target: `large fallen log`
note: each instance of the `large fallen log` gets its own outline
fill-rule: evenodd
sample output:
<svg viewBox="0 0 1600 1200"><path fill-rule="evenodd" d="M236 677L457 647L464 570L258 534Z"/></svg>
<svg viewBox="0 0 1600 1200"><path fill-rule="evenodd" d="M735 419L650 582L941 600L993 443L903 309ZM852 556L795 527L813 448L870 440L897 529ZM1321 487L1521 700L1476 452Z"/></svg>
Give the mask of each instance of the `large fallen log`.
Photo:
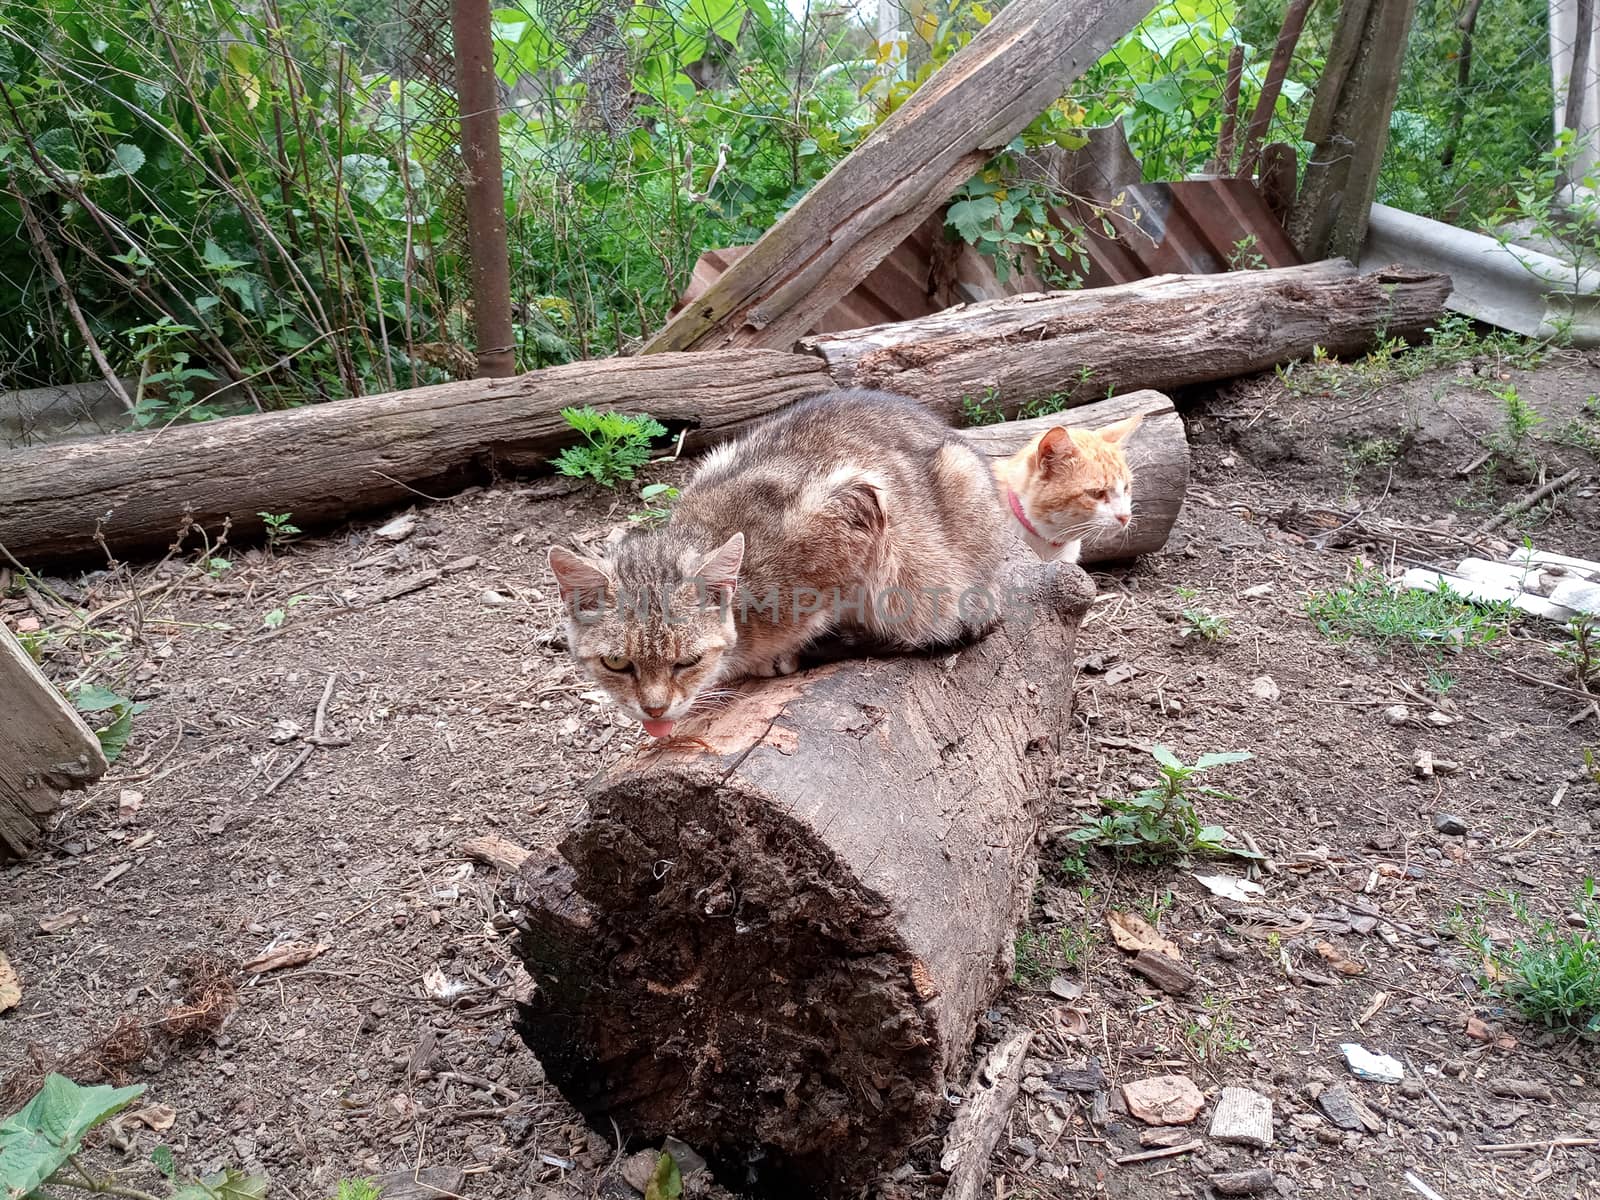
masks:
<svg viewBox="0 0 1600 1200"><path fill-rule="evenodd" d="M698 300L676 315L645 347L645 353L728 346L786 347L859 283L942 203L1049 105L1154 7L1152 0L1011 0L978 35L819 182Z"/></svg>
<svg viewBox="0 0 1600 1200"><path fill-rule="evenodd" d="M38 669L13 635L0 625L0 691L5 713L5 734L0 739L0 863L30 854L59 808L62 792L87 786L104 774L108 766L97 739L62 695Z"/></svg>
<svg viewBox="0 0 1600 1200"><path fill-rule="evenodd" d="M670 1132L705 1154L726 1184L765 1197L850 1197L930 1131L949 1084L964 1071L977 1020L1012 971L1014 934L1032 893L1041 816L1069 728L1075 633L1093 588L1079 567L1021 563L998 631L960 653L827 664L794 677L744 684L720 713L685 726L678 744L625 757L589 787L587 813L554 854L532 855L513 886L522 955L537 986L517 1026L563 1094L601 1130L656 1140Z"/></svg>
<svg viewBox="0 0 1600 1200"><path fill-rule="evenodd" d="M1262 370L1323 348L1336 354L1365 351L1379 336L1418 333L1438 317L1450 286L1447 276L1394 269L1360 275L1345 262L1300 267L1210 276L1168 276L1110 288L1012 298L971 305L911 321L803 339L800 352L734 350L602 360L546 369L508 380L473 380L274 413L0 453L0 544L28 563L101 553L94 539L100 517L109 546L119 555L167 545L191 520L215 529L226 515L241 538L260 528L259 511L290 512L301 529L332 523L501 474L538 468L572 437L557 409L565 404L647 413L692 432L689 448L708 444L795 400L838 386L869 386L904 392L956 418L963 400L994 388L1005 406L1055 399L1059 407L1141 387L1170 388Z"/></svg>
<svg viewBox="0 0 1600 1200"><path fill-rule="evenodd" d="M966 430L966 435L995 463L1013 454L1034 437L1055 425L1093 428L1116 422L1137 412L1145 419L1125 448L1133 475L1131 520L1125 530L1097 532L1086 537L1079 562L1088 563L1128 560L1159 550L1165 544L1181 510L1189 479L1190 457L1184 426L1170 399L1158 391L1144 390L1024 421L1008 422Z"/></svg>
<svg viewBox="0 0 1600 1200"><path fill-rule="evenodd" d="M554 367L508 379L476 379L278 412L0 453L0 544L24 562L95 554L97 529L116 554L165 545L195 522L215 533L225 517L242 537L261 530L261 511L292 514L295 525L306 529L415 500L418 491L434 494L515 471L536 469L575 437L559 412L564 405L641 412L709 434L726 433L784 404L829 390L831 383L817 359L775 351L723 351L710 353L611 359Z"/></svg>
<svg viewBox="0 0 1600 1200"><path fill-rule="evenodd" d="M1449 276L1395 266L1366 274L1340 259L1299 266L1213 275L1166 275L1112 287L1011 297L953 308L915 320L801 339L800 348L821 355L839 386L876 388L911 395L953 417L964 399L993 388L1006 405L1056 398L1062 405L1142 386L1161 390L1260 371L1310 354L1317 346L1334 355L1365 351L1380 337L1419 334L1439 317L1451 287Z"/></svg>

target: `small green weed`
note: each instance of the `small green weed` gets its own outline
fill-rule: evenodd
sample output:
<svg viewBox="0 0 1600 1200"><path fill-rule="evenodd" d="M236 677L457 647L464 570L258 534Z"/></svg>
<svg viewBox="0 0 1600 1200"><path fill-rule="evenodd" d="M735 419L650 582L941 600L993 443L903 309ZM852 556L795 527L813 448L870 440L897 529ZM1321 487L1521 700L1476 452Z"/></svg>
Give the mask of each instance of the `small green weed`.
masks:
<svg viewBox="0 0 1600 1200"><path fill-rule="evenodd" d="M1570 619L1567 628L1567 640L1554 647L1554 653L1566 666L1568 677L1586 691L1591 683L1600 683L1600 625L1593 616L1585 614Z"/></svg>
<svg viewBox="0 0 1600 1200"><path fill-rule="evenodd" d="M270 629L279 629L285 622L290 610L308 598L303 595L292 595L285 602L284 606L270 610L263 615L263 625Z"/></svg>
<svg viewBox="0 0 1600 1200"><path fill-rule="evenodd" d="M144 1085L116 1088L105 1086L85 1087L54 1073L46 1078L40 1090L19 1110L0 1122L0 1194L15 1200L44 1200L64 1190L120 1197L129 1200L163 1200L159 1195L123 1184L112 1175L93 1172L78 1156L86 1136L144 1094ZM231 1169L181 1182L171 1148L159 1146L149 1155L170 1186L167 1200L264 1200L269 1180Z"/></svg>
<svg viewBox="0 0 1600 1200"><path fill-rule="evenodd" d="M1256 857L1248 851L1227 844L1229 834L1222 826L1202 824L1196 809L1196 800L1201 798L1234 802L1235 798L1222 790L1195 782L1197 776L1221 766L1242 762L1252 758L1248 752L1202 754L1192 766L1182 763L1167 747L1155 746L1151 752L1161 777L1157 784L1125 799L1110 799L1102 801L1109 814L1088 822L1068 835L1071 840L1121 853L1138 862L1154 862L1193 853Z"/></svg>
<svg viewBox="0 0 1600 1200"><path fill-rule="evenodd" d="M1600 904L1594 878L1587 879L1577 898L1577 912L1582 928L1567 928L1545 920L1532 923L1528 936L1516 939L1509 951L1499 951L1484 937L1478 943L1486 964L1485 989L1512 1000L1527 1020L1548 1026L1600 1032Z"/></svg>
<svg viewBox="0 0 1600 1200"><path fill-rule="evenodd" d="M131 737L134 717L148 708L148 704L136 702L95 684L84 684L77 689L74 701L76 709L86 716L97 717L95 735L108 762L113 764L120 757Z"/></svg>
<svg viewBox="0 0 1600 1200"><path fill-rule="evenodd" d="M1050 977L1051 969L1048 959L1049 952L1047 939L1041 931L1025 927L1015 938L1015 963L1012 980L1020 984L1029 985L1036 984Z"/></svg>
<svg viewBox="0 0 1600 1200"><path fill-rule="evenodd" d="M220 577L233 567L232 561L224 557L212 556L207 559L205 569L207 574L215 578Z"/></svg>
<svg viewBox="0 0 1600 1200"><path fill-rule="evenodd" d="M1250 1051L1251 1043L1236 1026L1226 1000L1207 996L1202 1002L1203 1011L1185 1025L1184 1039L1196 1057L1205 1062L1214 1062L1226 1055Z"/></svg>
<svg viewBox="0 0 1600 1200"><path fill-rule="evenodd" d="M1176 897L1173 891L1169 888L1162 893L1152 893L1150 900L1141 900L1136 906L1137 910L1151 926L1158 929L1162 920L1175 904Z"/></svg>
<svg viewBox="0 0 1600 1200"><path fill-rule="evenodd" d="M1229 269L1235 271L1267 269L1269 265L1265 257L1260 253L1258 238L1253 233L1236 241L1229 256Z"/></svg>
<svg viewBox="0 0 1600 1200"><path fill-rule="evenodd" d="M1428 693L1440 698L1446 697L1457 682L1454 676L1434 666L1429 666L1424 687Z"/></svg>
<svg viewBox="0 0 1600 1200"><path fill-rule="evenodd" d="M640 524L656 524L666 521L670 516L670 506L679 498L680 490L673 485L657 483L644 486L640 491L640 498L647 505L643 510L629 515L630 521Z"/></svg>
<svg viewBox="0 0 1600 1200"><path fill-rule="evenodd" d="M1501 430L1488 439L1492 449L1509 459L1519 460L1525 456L1525 444L1533 430L1545 420L1520 393L1514 385L1508 383L1492 390L1503 406Z"/></svg>
<svg viewBox="0 0 1600 1200"><path fill-rule="evenodd" d="M303 530L291 523L292 513L275 514L263 511L256 514L264 521L268 549L275 552L290 537L300 534Z"/></svg>
<svg viewBox="0 0 1600 1200"><path fill-rule="evenodd" d="M343 1179L338 1182L336 1194L332 1200L381 1200L382 1192L370 1179Z"/></svg>
<svg viewBox="0 0 1600 1200"><path fill-rule="evenodd" d="M570 477L591 479L603 487L612 488L620 482L632 479L639 468L649 461L651 440L667 435L667 429L647 414L630 415L613 412L602 413L590 407L570 408L562 409L562 415L570 427L583 436L585 443L564 449L555 461L556 472Z"/></svg>
<svg viewBox="0 0 1600 1200"><path fill-rule="evenodd" d="M1090 871L1089 864L1081 846L1077 846L1064 853L1055 866L1054 874L1063 884L1072 884L1079 883L1087 879Z"/></svg>
<svg viewBox="0 0 1600 1200"><path fill-rule="evenodd" d="M1357 559L1348 585L1325 592L1312 592L1306 600L1307 613L1321 633L1338 641L1358 637L1386 646L1399 642L1419 648L1460 650L1467 647L1488 645L1505 635L1516 612L1506 604L1483 604L1459 595L1443 584L1437 591L1402 590L1385 579L1378 570Z"/></svg>
<svg viewBox="0 0 1600 1200"><path fill-rule="evenodd" d="M1215 644L1225 639L1229 630L1229 623L1226 618L1205 607L1193 603L1197 597L1197 592L1192 588L1181 586L1174 589L1177 595L1187 606L1181 611L1182 635L1185 639L1194 638L1210 644Z"/></svg>
<svg viewBox="0 0 1600 1200"><path fill-rule="evenodd" d="M1070 398L1067 394L1058 392L1043 398L1023 402L1013 408L1003 403L997 388L987 387L982 397L962 396L960 413L964 427L976 427L1000 423L1009 420L1027 420L1058 411L1067 406ZM1080 368L1080 382L1086 382L1092 372L1089 367Z"/></svg>

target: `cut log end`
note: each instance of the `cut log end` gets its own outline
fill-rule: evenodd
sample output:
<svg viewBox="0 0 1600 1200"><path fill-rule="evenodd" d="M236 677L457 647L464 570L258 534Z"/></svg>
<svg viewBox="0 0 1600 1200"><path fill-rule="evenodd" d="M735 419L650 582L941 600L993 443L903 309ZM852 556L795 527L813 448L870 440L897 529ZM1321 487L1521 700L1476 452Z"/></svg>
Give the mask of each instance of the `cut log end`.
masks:
<svg viewBox="0 0 1600 1200"><path fill-rule="evenodd" d="M940 1103L940 1029L926 968L898 935L891 903L862 886L807 828L747 789L720 786L718 772L708 770L625 780L562 848L583 879L615 881L605 901L607 931L627 928L624 941L571 936L594 927L593 913L575 913L562 871L546 863L523 873L530 926L543 932L539 993L521 1028L553 1081L588 1117L623 1110L632 1129L675 1130L702 1150L730 1183L754 1168L762 1179L834 1180L837 1165L876 1154L878 1125L925 1128Z"/></svg>

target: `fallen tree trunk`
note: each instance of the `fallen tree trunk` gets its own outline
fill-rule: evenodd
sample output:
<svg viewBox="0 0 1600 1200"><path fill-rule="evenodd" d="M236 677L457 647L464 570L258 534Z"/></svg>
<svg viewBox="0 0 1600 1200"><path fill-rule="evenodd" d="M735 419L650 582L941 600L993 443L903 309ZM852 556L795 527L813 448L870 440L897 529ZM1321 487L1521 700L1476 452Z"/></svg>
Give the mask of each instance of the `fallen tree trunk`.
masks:
<svg viewBox="0 0 1600 1200"><path fill-rule="evenodd" d="M4 697L6 730L0 741L0 863L30 855L59 808L62 792L87 787L109 769L97 739L62 695L38 669L12 634L0 625L0 697Z"/></svg>
<svg viewBox="0 0 1600 1200"><path fill-rule="evenodd" d="M1125 449L1133 476L1131 520L1125 530L1095 533L1086 538L1079 559L1083 563L1129 560L1162 548L1181 511L1189 477L1190 457L1184 426L1170 399L1158 391L1139 391L1028 420L1008 422L966 430L966 435L993 463L1008 457L1037 435L1056 425L1084 428L1100 427L1140 412L1146 418Z"/></svg>
<svg viewBox="0 0 1600 1200"><path fill-rule="evenodd" d="M1316 346L1336 355L1368 350L1379 337L1419 334L1439 317L1451 289L1449 276L1397 267L1366 274L1337 259L1300 266L1214 275L1167 275L1112 287L1012 297L954 308L915 320L801 339L800 348L822 356L839 386L876 388L913 395L948 416L956 415L964 397L976 397L993 387L1008 406L1053 398L1068 403L1138 387L1164 389L1247 374L1310 355Z"/></svg>
<svg viewBox="0 0 1600 1200"><path fill-rule="evenodd" d="M97 530L116 554L168 544L196 523L215 534L227 517L238 535L260 531L262 511L291 514L297 527L308 528L414 501L418 490L431 493L490 480L499 473L537 468L575 438L559 411L569 405L647 413L668 424L685 424L705 434L723 433L792 401L829 390L831 383L817 359L775 351L726 351L574 363L504 379L477 379L279 412L0 453L0 543L19 559L67 558L97 553Z"/></svg>
<svg viewBox="0 0 1600 1200"><path fill-rule="evenodd" d="M645 353L729 346L787 347L867 275L960 187L1155 7L1150 0L1014 0L774 225L698 299L680 312L644 347Z"/></svg>
<svg viewBox="0 0 1600 1200"><path fill-rule="evenodd" d="M968 1056L976 1020L1011 973L1015 929L1031 898L1040 819L1071 713L1074 636L1093 589L1079 568L1023 564L1001 627L981 643L946 657L907 656L826 665L793 677L744 684L724 710L685 729L678 744L629 756L590 785L587 814L554 854L534 855L513 885L523 931L519 951L538 985L517 1026L563 1094L600 1129L656 1140L671 1132L707 1156L727 1184L769 1197L845 1197L897 1162L910 1143L925 1135Z"/></svg>

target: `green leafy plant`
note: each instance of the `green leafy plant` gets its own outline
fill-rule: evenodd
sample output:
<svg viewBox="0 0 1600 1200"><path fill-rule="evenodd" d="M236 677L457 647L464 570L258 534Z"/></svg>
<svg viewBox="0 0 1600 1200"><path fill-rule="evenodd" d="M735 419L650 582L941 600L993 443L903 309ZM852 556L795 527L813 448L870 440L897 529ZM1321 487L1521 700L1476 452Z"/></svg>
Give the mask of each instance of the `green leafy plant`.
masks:
<svg viewBox="0 0 1600 1200"><path fill-rule="evenodd" d="M1050 977L1051 969L1048 959L1049 953L1048 940L1041 931L1031 928L1025 928L1016 935L1014 942L1014 960L1013 981L1032 986Z"/></svg>
<svg viewBox="0 0 1600 1200"><path fill-rule="evenodd" d="M974 427L1000 423L1009 420L1027 420L1058 411L1068 405L1068 397L1062 393L1052 393L1046 397L1025 401L1019 405L1009 406L1002 401L999 390L992 386L985 389L982 397L962 396L960 412L963 426ZM1089 368L1083 368L1084 380L1090 373Z"/></svg>
<svg viewBox="0 0 1600 1200"><path fill-rule="evenodd" d="M303 531L292 523L292 514L288 513L275 514L263 511L256 514L264 521L267 544L270 551L277 551L288 538L299 534Z"/></svg>
<svg viewBox="0 0 1600 1200"><path fill-rule="evenodd" d="M673 485L657 483L647 485L640 489L640 498L647 505L644 509L629 516L630 521L642 524L655 524L667 520L670 516L672 504L679 498L680 490Z"/></svg>
<svg viewBox="0 0 1600 1200"><path fill-rule="evenodd" d="M104 1086L83 1087L60 1075L49 1075L40 1089L20 1110L0 1122L0 1188L8 1200L49 1200L64 1190L113 1195L130 1200L163 1200L158 1195L126 1185L89 1169L78 1157L86 1137L144 1093L144 1085L119 1088ZM152 1157L173 1188L166 1200L264 1200L268 1184L265 1176L252 1176L230 1169L180 1184L171 1150L160 1146Z"/></svg>
<svg viewBox="0 0 1600 1200"><path fill-rule="evenodd" d="M283 606L269 610L263 616L263 625L269 629L278 629L286 622L289 613L293 608L307 599L305 595L291 595L285 602Z"/></svg>
<svg viewBox="0 0 1600 1200"><path fill-rule="evenodd" d="M583 444L564 449L555 461L556 472L570 477L590 479L604 487L611 488L624 481L632 479L639 468L649 461L652 439L666 436L667 429L647 414L629 415L613 412L602 413L590 407L562 409L562 415L568 425L585 439Z"/></svg>
<svg viewBox="0 0 1600 1200"><path fill-rule="evenodd" d="M1198 1059L1212 1063L1227 1055L1251 1050L1251 1043L1234 1022L1227 1000L1208 996L1202 1002L1202 1011L1185 1025L1183 1038Z"/></svg>
<svg viewBox="0 0 1600 1200"><path fill-rule="evenodd" d="M378 1186L368 1179L341 1179L338 1184L334 1200L381 1200L382 1193Z"/></svg>
<svg viewBox="0 0 1600 1200"><path fill-rule="evenodd" d="M1516 939L1509 951L1498 950L1485 935L1478 943L1486 966L1483 982L1487 990L1512 1000L1527 1020L1548 1026L1581 1029L1591 1033L1600 1032L1600 903L1594 878L1588 878L1577 897L1576 911L1580 928L1570 928L1547 921L1535 921L1527 935Z"/></svg>
<svg viewBox="0 0 1600 1200"><path fill-rule="evenodd" d="M104 724L96 723L95 735L108 762L114 763L121 755L132 735L134 717L149 707L148 703L136 702L100 686L86 683L78 688L74 697L74 704L77 710L86 716L98 717Z"/></svg>
<svg viewBox="0 0 1600 1200"><path fill-rule="evenodd" d="M1399 643L1434 652L1489 645L1507 634L1516 612L1507 603L1481 603L1462 596L1443 583L1437 590L1402 589L1386 580L1380 571L1357 559L1346 586L1308 595L1306 611L1321 633L1336 640L1358 637L1386 646Z"/></svg>
<svg viewBox="0 0 1600 1200"><path fill-rule="evenodd" d="M646 1183L644 1200L675 1200L683 1194L681 1173L673 1155L665 1150L661 1150L656 1165Z"/></svg>
<svg viewBox="0 0 1600 1200"><path fill-rule="evenodd" d="M1219 767L1246 761L1252 757L1247 751L1203 754L1191 765L1184 764L1167 747L1155 746L1150 750L1160 776L1158 783L1129 797L1101 800L1108 814L1085 824L1068 835L1071 840L1107 849L1141 862L1154 862L1192 853L1255 858L1255 853L1228 844L1229 833L1221 826L1203 824L1195 802L1202 799L1236 802L1236 798L1219 789L1197 782L1197 777Z"/></svg>
<svg viewBox="0 0 1600 1200"><path fill-rule="evenodd" d="M1600 681L1600 625L1592 615L1584 614L1571 619L1567 626L1567 640L1554 647L1554 653L1566 666L1568 675L1581 689L1588 690L1589 686Z"/></svg>

